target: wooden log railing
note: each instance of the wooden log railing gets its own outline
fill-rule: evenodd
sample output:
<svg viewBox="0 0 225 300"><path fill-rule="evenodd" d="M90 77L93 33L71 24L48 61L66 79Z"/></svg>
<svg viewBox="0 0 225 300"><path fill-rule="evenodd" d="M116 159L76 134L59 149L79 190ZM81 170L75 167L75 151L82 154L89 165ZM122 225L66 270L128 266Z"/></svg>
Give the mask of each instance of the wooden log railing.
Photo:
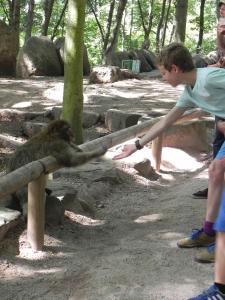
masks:
<svg viewBox="0 0 225 300"><path fill-rule="evenodd" d="M4 198L24 186L28 184L28 199L27 232L28 241L30 242L32 249L37 251L42 250L44 242L44 227L45 221L44 217L45 189L46 174L51 173L62 167L57 162L55 158L51 156L48 156L44 158L30 163L10 173L5 175L0 178L0 199ZM159 117L131 127L122 130L80 145L80 148L85 151L96 149L100 147L103 147L108 149L147 131L152 126L162 118Z"/></svg>
<svg viewBox="0 0 225 300"><path fill-rule="evenodd" d="M0 178L0 199L4 198L24 186L28 184L28 219L27 236L33 250L42 250L44 239L44 225L45 221L44 216L45 190L46 174L51 173L62 167L57 162L55 158L51 156L48 156L44 158L30 163L10 173L5 175ZM80 148L85 151L91 150L103 147L108 149L112 147L144 133L148 130L156 123L161 120L162 117L158 117L116 132L81 145ZM162 144L162 136L161 136L153 142L153 146L157 169L160 168Z"/></svg>

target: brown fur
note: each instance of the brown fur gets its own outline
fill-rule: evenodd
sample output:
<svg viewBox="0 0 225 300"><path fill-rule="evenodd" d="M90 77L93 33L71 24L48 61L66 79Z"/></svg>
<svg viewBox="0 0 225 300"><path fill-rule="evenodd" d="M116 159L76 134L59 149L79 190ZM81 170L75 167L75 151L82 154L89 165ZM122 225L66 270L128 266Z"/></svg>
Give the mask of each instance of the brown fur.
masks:
<svg viewBox="0 0 225 300"><path fill-rule="evenodd" d="M50 155L54 156L59 164L66 167L75 166L82 164L93 158L103 155L105 152L105 150L99 149L87 152L83 152L78 146L72 143L73 137L72 131L70 126L67 121L61 120L57 120L52 122L41 132L33 137L28 141L19 147L18 147L9 160L7 168L8 173L13 171L18 168L35 160L37 160ZM12 198L13 205L9 205L8 207L21 210L24 202L26 202L27 189L22 189L14 194ZM16 199L18 199L16 206Z"/></svg>

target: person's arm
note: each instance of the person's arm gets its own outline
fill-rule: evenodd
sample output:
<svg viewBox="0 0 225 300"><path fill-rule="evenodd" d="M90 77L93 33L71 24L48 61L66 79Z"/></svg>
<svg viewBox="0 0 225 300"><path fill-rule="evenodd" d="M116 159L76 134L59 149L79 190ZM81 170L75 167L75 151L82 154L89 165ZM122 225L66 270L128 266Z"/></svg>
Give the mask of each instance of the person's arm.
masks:
<svg viewBox="0 0 225 300"><path fill-rule="evenodd" d="M225 50L225 26L224 24L220 25L222 24L218 24L217 31L217 44L219 48Z"/></svg>
<svg viewBox="0 0 225 300"><path fill-rule="evenodd" d="M218 61L217 63L206 66L208 67L220 67L220 65Z"/></svg>
<svg viewBox="0 0 225 300"><path fill-rule="evenodd" d="M113 157L114 160L125 158L133 153L137 150L142 148L143 146L149 142L154 139L169 127L179 119L187 109L188 108L183 108L177 107L175 106L164 118L157 123L139 140L138 145L134 144L128 144L124 146L121 153Z"/></svg>

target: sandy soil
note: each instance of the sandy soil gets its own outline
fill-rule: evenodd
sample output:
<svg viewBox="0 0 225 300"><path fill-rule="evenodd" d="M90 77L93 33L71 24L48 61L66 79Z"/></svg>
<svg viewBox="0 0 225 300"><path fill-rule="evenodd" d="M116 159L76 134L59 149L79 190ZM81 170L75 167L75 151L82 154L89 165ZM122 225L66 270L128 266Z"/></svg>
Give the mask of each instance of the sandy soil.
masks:
<svg viewBox="0 0 225 300"><path fill-rule="evenodd" d="M114 167L123 171L127 178L120 184L114 185L110 193L102 199L104 204L96 210L94 217L76 215L68 212L63 226L55 228L46 228L44 251L32 252L26 239L26 231L23 224L7 235L6 241L11 241L2 243L0 262L0 299L27 300L33 299L86 300L154 300L160 299L175 300L184 300L200 292L213 281L213 264L199 264L193 261L199 249L180 250L176 245L177 240L189 234L190 230L202 226L207 201L192 199L191 193L207 186L207 164L199 161L182 150L165 148L163 154L164 164L157 181L151 181L141 176L131 167L134 162L150 154L149 149L145 148L125 160L115 163ZM84 84L85 100L85 109L102 113L111 107L125 110L145 113L165 114L174 104L183 87L175 89L157 79L150 79L147 75L141 80L129 80L103 85L88 85L86 79ZM31 80L20 80L0 79L1 90L0 101L2 108L15 108L33 111L42 111L62 103L62 79L50 78L35 78ZM118 151L118 146L108 152L102 164L113 164L110 158ZM87 139L97 137L100 128L96 127L86 132ZM13 255L18 235L20 255ZM77 178L72 176L68 179L77 183Z"/></svg>

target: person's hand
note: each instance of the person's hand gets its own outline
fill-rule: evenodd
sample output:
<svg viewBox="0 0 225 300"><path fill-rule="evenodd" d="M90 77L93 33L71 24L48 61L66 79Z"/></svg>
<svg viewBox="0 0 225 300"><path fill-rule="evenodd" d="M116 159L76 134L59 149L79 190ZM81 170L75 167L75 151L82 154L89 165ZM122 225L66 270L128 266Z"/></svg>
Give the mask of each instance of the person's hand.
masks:
<svg viewBox="0 0 225 300"><path fill-rule="evenodd" d="M220 68L224 68L225 66L225 57L221 57L219 61L219 64Z"/></svg>
<svg viewBox="0 0 225 300"><path fill-rule="evenodd" d="M225 35L225 24L218 24L217 31L219 35Z"/></svg>
<svg viewBox="0 0 225 300"><path fill-rule="evenodd" d="M135 144L128 144L124 146L121 153L113 157L113 160L117 160L127 157L136 151L137 149Z"/></svg>
<svg viewBox="0 0 225 300"><path fill-rule="evenodd" d="M217 129L222 133L223 133L225 137L225 121L218 121L217 125Z"/></svg>

